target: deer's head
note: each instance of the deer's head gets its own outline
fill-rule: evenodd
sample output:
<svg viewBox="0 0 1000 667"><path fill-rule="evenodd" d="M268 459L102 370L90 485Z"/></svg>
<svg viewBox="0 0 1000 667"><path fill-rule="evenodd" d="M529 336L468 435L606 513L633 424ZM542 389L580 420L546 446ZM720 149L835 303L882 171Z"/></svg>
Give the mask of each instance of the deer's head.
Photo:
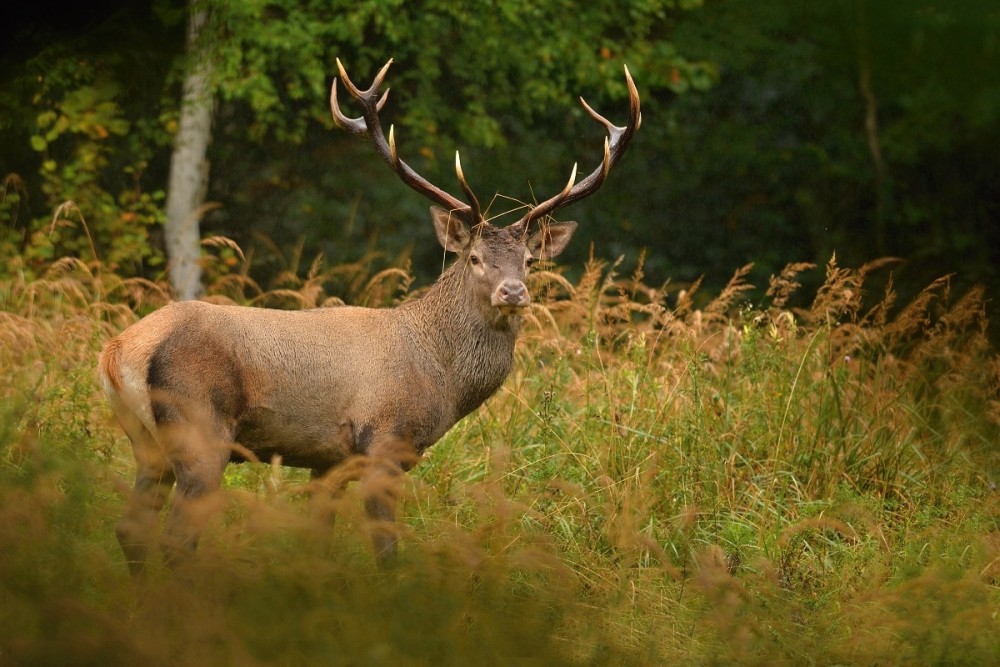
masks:
<svg viewBox="0 0 1000 667"><path fill-rule="evenodd" d="M513 226L496 227L484 221L471 226L454 213L435 206L430 209L437 237L445 250L459 254L458 262L478 301L507 314L513 313L529 304L530 297L524 281L529 267L536 261L555 257L566 247L576 227L576 222L551 223L527 238Z"/></svg>
<svg viewBox="0 0 1000 667"><path fill-rule="evenodd" d="M392 125L387 138L382 128L378 115L388 96L388 89L380 94L379 90L392 61L385 63L367 90L360 90L350 80L339 58L337 64L341 80L348 91L362 106L362 117L349 119L338 106L336 78L331 89L331 108L335 124L355 134L369 136L379 154L406 184L438 204L430 209L437 237L445 250L458 253L460 265L480 301L503 313L511 313L530 304L530 297L524 282L527 270L534 261L551 259L563 251L577 226L575 222L545 222L553 212L587 196L601 187L613 166L624 152L641 123L640 102L637 90L626 66L625 72L630 102L629 120L624 128L616 126L595 111L581 98L581 102L588 114L606 128L603 161L593 172L578 183L576 164L565 187L553 197L530 207L519 221L504 227L493 226L483 215L479 202L465 178L457 152L455 160L456 175L467 201L462 201L427 181L397 155ZM539 229L532 233L532 225L537 222Z"/></svg>

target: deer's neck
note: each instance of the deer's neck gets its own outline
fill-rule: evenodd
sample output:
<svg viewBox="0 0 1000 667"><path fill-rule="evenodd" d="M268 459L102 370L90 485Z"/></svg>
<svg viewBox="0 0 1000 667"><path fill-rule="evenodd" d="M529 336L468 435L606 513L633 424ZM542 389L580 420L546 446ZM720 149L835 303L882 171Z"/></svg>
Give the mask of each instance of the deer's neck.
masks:
<svg viewBox="0 0 1000 667"><path fill-rule="evenodd" d="M428 350L441 366L455 406L456 419L463 417L478 407L500 387L512 367L514 346L520 325L520 317L516 315L505 315L486 305L472 293L471 285L463 283L462 266L452 265L429 289L422 297L400 307L417 322L417 330L426 333L425 339Z"/></svg>

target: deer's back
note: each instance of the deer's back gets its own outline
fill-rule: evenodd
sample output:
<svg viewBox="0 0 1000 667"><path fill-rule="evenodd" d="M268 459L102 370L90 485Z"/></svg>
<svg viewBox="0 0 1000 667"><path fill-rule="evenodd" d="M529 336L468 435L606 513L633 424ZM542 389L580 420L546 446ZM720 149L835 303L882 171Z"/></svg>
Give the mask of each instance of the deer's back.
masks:
<svg viewBox="0 0 1000 667"><path fill-rule="evenodd" d="M437 440L456 421L445 370L421 348L426 347L394 310L345 307L299 311L284 311L215 305L198 302L180 302L162 308L129 328L107 346L100 363L102 380L114 404L134 412L152 432L175 420L205 420L223 436L234 439L264 459L280 453L289 464L316 467L331 465L350 453L363 453L370 441L384 433L408 437L423 448Z"/></svg>

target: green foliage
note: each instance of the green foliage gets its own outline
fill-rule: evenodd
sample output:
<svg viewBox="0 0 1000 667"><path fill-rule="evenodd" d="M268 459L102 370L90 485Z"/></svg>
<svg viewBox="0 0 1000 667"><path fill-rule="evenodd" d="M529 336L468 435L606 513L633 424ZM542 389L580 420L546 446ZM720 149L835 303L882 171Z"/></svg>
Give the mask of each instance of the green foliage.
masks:
<svg viewBox="0 0 1000 667"><path fill-rule="evenodd" d="M149 150L134 145L137 128L127 119L123 101L125 92L119 82L105 75L98 64L58 61L58 56L44 55L32 63L32 68L60 63L35 79L29 106L35 113L27 143L37 156L37 177L10 174L7 179L19 187L0 203L0 213L6 218L0 243L24 261L19 266L33 271L50 261L68 254L140 274L163 263L163 252L150 242L150 228L161 222L163 191L144 192L141 186ZM25 204L41 195L41 207L36 202L31 209L44 211L43 216L25 220L30 214ZM83 202L89 215L85 217L76 202Z"/></svg>
<svg viewBox="0 0 1000 667"><path fill-rule="evenodd" d="M484 22L482 3L432 0L418 5L396 2L341 2L313 5L291 2L203 2L196 5L209 11L211 25L206 31L205 46L217 60L218 88L223 98L248 104L253 114L247 131L257 140L274 131L279 141L303 140L307 120L329 122L328 109L317 101L326 99L334 58L340 57L362 86L390 56L400 64L391 84L407 101L399 122L408 129L409 142L432 148L442 141L477 146L495 146L506 140L501 120L506 114L527 119L543 114L578 90L600 92L621 100L627 93L619 72L623 61L640 74L647 89L707 88L714 79L712 65L687 61L663 36L683 11L699 4L657 0L630 3L624 16L616 3L529 2L506 0L489 9L493 20Z"/></svg>

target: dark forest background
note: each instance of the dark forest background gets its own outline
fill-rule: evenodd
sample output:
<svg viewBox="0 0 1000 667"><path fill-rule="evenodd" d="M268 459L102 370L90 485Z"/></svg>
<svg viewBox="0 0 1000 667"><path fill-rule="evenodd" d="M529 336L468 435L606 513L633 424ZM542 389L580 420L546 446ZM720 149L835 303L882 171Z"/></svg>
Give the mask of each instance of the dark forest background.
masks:
<svg viewBox="0 0 1000 667"><path fill-rule="evenodd" d="M602 132L575 101L578 95L618 124L628 116L622 64L628 64L642 96L643 127L601 192L559 215L580 222L580 231L561 263L578 272L589 253L632 270L642 258L647 282L682 287L703 276L706 287L722 286L739 266L754 262L752 281L760 285L789 262L816 262L811 278L818 285L827 260L854 266L892 256L867 284L873 291L890 282L902 301L939 276L951 273L954 292L982 283L994 296L1000 285L1000 8L991 1L840 0L818 3L718 0L608 2L444 1L398 2L94 2L68 9L49 3L20 3L5 11L0 104L0 272L32 272L63 253L95 258L123 274L162 279L168 261L162 241L163 209L183 78L193 65L185 36L190 11L208 11L203 58L212 58L215 107L201 234L230 237L252 254L252 273L262 282L286 269L305 271L320 253L328 264L363 261L378 267L410 259L420 281L430 281L443 264L423 199L401 184L366 143L332 126L327 98L338 56L361 86L392 56L385 125L394 124L402 156L437 185L460 195L451 165L456 148L474 188L497 215L560 190L575 161L586 174L600 161ZM995 322L1000 314L995 296L988 306Z"/></svg>

